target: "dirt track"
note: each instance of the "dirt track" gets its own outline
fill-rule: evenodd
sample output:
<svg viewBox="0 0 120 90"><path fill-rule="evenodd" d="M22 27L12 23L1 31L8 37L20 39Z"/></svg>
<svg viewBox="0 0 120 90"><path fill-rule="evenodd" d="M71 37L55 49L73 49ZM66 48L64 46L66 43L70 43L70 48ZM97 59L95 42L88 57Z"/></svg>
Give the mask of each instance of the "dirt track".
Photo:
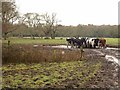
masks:
<svg viewBox="0 0 120 90"><path fill-rule="evenodd" d="M119 86L119 80L118 75L119 77L119 73L118 71L120 67L120 63L119 63L120 61L118 61L120 59L118 59L119 57L119 52L118 48L107 48L103 49L84 49L84 58L87 60L91 60L91 64L92 63L99 60L101 63L102 61L102 66L100 71L98 71L98 75L97 73L95 78L94 78L85 85L88 85L84 87L93 88L101 88L99 87L106 88L118 88ZM58 47L60 46L56 46L53 48L63 48L68 49L64 46ZM70 49L70 47L68 48L71 50L79 50L77 49ZM105 56L110 56L108 57ZM114 60L118 60L116 61Z"/></svg>
<svg viewBox="0 0 120 90"><path fill-rule="evenodd" d="M99 59L102 63L102 67L100 71L98 73L94 79L91 80L93 81L88 82L90 83L86 85L90 85L87 87L94 88L102 87L111 88L116 88L114 87L118 88L119 87L118 83L119 77L118 79L119 74L118 69L119 71L119 66L120 64L118 64L119 62L118 60L118 63L115 62L113 57L115 57L115 59L120 60L118 59L119 55L118 50L114 48L110 49L112 48L108 48L104 49L84 49L85 53L85 54L84 58L85 57L92 62L92 60L96 60ZM110 57L108 58L105 57L108 55L110 55Z"/></svg>

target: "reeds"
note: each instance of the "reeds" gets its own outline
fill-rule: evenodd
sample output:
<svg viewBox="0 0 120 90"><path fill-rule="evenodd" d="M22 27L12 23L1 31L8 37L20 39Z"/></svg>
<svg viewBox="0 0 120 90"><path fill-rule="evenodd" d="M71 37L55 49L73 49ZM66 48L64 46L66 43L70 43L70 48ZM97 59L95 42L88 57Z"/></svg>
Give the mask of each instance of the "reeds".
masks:
<svg viewBox="0 0 120 90"><path fill-rule="evenodd" d="M41 46L40 45L37 47L33 47L33 45L12 45L8 47L7 47L3 45L2 52L2 62L3 64L10 63L33 63L48 62L57 62L66 61L81 60L81 52L78 50L74 51L76 50L70 50L60 49L56 49L51 47Z"/></svg>

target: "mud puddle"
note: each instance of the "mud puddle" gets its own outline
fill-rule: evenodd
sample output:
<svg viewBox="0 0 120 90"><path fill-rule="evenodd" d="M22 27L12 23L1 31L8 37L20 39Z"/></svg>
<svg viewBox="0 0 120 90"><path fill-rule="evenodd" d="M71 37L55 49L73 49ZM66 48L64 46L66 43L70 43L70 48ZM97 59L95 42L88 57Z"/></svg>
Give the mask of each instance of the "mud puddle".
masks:
<svg viewBox="0 0 120 90"><path fill-rule="evenodd" d="M113 56L109 55L106 55L105 58L109 61L114 62L118 64L120 67L120 64L117 58Z"/></svg>
<svg viewBox="0 0 120 90"><path fill-rule="evenodd" d="M117 52L114 54L114 56L113 55L109 55L109 53L105 53L95 49L95 50L91 50L97 53L95 55L104 56L106 60L116 63L117 64L120 66L120 63L118 59L118 57L115 56L120 54ZM118 50L116 47L114 50ZM109 48L111 50L111 48ZM112 48L113 49L113 48ZM103 50L102 50L103 51ZM112 52L112 51L111 52Z"/></svg>
<svg viewBox="0 0 120 90"><path fill-rule="evenodd" d="M66 45L59 45L57 46L51 46L49 47L56 48L65 48L63 49L71 48L71 46L66 47L68 46Z"/></svg>
<svg viewBox="0 0 120 90"><path fill-rule="evenodd" d="M120 48L114 48L108 47L104 49L109 50L115 50L119 51L120 49Z"/></svg>

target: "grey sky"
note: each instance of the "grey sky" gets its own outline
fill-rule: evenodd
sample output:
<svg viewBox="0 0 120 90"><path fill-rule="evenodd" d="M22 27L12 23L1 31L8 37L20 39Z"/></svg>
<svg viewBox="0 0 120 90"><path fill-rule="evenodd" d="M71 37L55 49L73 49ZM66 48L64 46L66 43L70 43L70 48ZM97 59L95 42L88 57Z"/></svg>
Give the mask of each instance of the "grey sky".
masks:
<svg viewBox="0 0 120 90"><path fill-rule="evenodd" d="M53 12L57 13L57 18L62 21L59 23L66 25L70 25L87 24L92 24L96 25L107 24L107 25L109 24L113 25L118 24L118 1L120 0L16 0L17 5L19 9L19 12L22 14L29 12L34 12L42 14L43 13L48 12L50 15Z"/></svg>

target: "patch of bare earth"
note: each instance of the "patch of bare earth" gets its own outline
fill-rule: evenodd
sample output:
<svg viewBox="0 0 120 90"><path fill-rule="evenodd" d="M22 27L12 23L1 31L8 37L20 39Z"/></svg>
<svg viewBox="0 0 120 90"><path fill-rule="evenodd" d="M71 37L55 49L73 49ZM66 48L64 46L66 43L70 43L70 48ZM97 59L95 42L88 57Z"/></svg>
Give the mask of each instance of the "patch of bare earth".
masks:
<svg viewBox="0 0 120 90"><path fill-rule="evenodd" d="M98 59L102 64L101 68L95 76L95 77L90 80L90 81L86 83L85 87L88 88L118 88L120 87L119 84L119 73L118 71L120 67L115 63L113 62L107 61L104 56L104 55L102 56L90 49L86 50L85 51L85 55L84 55L87 60L91 61L91 63L93 63L97 61ZM101 49L103 50L97 50L100 51L103 53L108 54L112 52L109 51L105 51L105 49Z"/></svg>

